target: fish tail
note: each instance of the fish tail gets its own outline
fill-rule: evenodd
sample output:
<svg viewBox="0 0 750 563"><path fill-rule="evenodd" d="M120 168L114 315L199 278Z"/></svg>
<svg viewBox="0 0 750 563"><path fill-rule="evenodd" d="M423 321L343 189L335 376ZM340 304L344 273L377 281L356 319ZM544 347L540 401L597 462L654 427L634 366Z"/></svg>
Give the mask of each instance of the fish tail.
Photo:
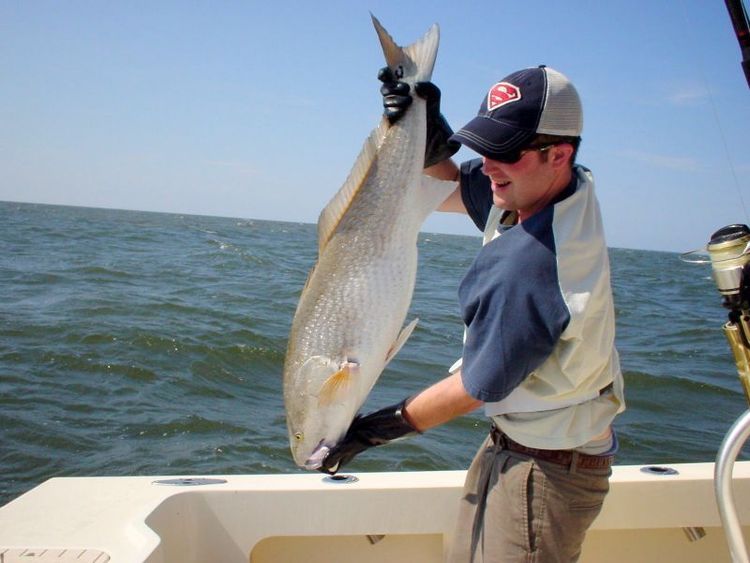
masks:
<svg viewBox="0 0 750 563"><path fill-rule="evenodd" d="M431 79L439 43L439 28L437 24L433 24L423 37L414 43L405 47L400 47L380 23L375 16L371 14L372 20L381 43L388 67L395 70L400 66L404 68L414 82L427 81Z"/></svg>
<svg viewBox="0 0 750 563"><path fill-rule="evenodd" d="M432 74L437 54L439 39L439 29L436 23L433 25L423 37L423 38L404 49L409 56L417 65L418 71L415 78L415 82L427 81L431 79Z"/></svg>

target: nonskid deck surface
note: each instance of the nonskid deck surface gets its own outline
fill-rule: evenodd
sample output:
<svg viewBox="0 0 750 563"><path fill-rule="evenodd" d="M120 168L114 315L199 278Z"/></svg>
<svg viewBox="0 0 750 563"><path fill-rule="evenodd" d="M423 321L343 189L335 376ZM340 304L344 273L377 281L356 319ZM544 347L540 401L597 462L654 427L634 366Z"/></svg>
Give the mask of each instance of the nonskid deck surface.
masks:
<svg viewBox="0 0 750 563"><path fill-rule="evenodd" d="M0 563L43 563L47 562L62 563L108 563L110 559L109 555L99 550L83 549L58 549L42 548L4 549L0 548Z"/></svg>

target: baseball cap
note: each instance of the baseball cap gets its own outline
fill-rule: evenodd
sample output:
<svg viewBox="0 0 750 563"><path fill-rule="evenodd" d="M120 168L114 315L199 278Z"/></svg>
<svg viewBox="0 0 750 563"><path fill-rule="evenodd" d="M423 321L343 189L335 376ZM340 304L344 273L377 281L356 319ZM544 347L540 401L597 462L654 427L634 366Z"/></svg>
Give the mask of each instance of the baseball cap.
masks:
<svg viewBox="0 0 750 563"><path fill-rule="evenodd" d="M563 74L549 67L543 66L524 69L511 74L492 86L484 97L477 116L449 138L470 148L485 157L501 160L506 156L526 147L536 135L541 134L570 137L580 137L583 121L581 102L575 87Z"/></svg>

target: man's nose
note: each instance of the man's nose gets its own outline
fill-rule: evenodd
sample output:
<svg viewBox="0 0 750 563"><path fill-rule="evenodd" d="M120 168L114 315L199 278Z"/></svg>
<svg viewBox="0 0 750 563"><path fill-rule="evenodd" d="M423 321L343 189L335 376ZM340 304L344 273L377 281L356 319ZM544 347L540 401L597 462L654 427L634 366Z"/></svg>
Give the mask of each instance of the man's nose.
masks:
<svg viewBox="0 0 750 563"><path fill-rule="evenodd" d="M497 171L497 163L485 157L482 157L482 173L488 176L494 172L492 171Z"/></svg>

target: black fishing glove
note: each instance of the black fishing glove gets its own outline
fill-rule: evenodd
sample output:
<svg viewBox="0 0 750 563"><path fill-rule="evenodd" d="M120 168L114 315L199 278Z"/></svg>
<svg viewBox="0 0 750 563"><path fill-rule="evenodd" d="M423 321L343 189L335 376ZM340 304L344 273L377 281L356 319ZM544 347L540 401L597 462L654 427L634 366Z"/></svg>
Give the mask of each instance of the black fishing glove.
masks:
<svg viewBox="0 0 750 563"><path fill-rule="evenodd" d="M454 132L440 111L441 92L433 82L419 82L414 85L415 93L426 100L426 125L425 168L449 158L459 150L460 143L448 139ZM378 78L383 84L380 90L383 97L384 114L392 125L396 123L405 113L412 102L412 98L409 94L410 88L408 84L402 81L396 80L390 68L385 66L378 72Z"/></svg>
<svg viewBox="0 0 750 563"><path fill-rule="evenodd" d="M323 461L319 470L333 475L360 453L372 447L383 445L400 438L418 434L419 432L407 421L402 412L406 402L405 400L400 403L382 409L365 416L358 415L351 424L345 436L331 451Z"/></svg>
<svg viewBox="0 0 750 563"><path fill-rule="evenodd" d="M426 128L425 169L453 156L459 149L461 145L456 141L448 140L454 134L452 129L440 111L441 91L433 82L419 82L415 84L415 93L426 100Z"/></svg>
<svg viewBox="0 0 750 563"><path fill-rule="evenodd" d="M405 82L397 80L394 76L392 70L388 67L379 69L378 78L383 84L380 89L383 100L384 114L388 119L390 124L394 124L405 114L406 110L412 103L412 98L409 93L410 89L409 85Z"/></svg>

